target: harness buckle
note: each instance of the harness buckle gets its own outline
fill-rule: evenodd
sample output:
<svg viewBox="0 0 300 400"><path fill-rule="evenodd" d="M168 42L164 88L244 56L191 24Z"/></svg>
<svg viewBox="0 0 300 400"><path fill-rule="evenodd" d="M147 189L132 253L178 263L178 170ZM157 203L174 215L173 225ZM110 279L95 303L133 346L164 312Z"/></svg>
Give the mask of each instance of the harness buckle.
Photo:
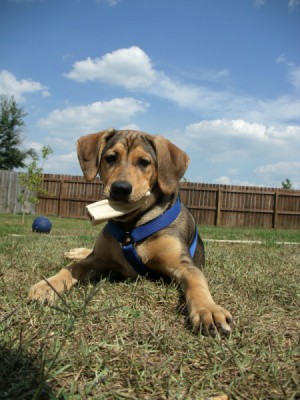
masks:
<svg viewBox="0 0 300 400"><path fill-rule="evenodd" d="M125 232L125 234L124 238L120 244L122 248L123 247L131 244L134 245L135 243L135 242L132 237L131 238L130 232Z"/></svg>

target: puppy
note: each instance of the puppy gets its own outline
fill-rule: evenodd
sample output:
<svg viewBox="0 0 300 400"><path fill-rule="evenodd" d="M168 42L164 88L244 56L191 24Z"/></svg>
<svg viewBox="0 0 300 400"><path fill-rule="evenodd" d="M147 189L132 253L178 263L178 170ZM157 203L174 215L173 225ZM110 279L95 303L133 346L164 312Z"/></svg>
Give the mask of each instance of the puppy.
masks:
<svg viewBox="0 0 300 400"><path fill-rule="evenodd" d="M40 281L29 290L29 299L52 302L59 293L69 289L91 271L96 270L103 274L113 270L128 278L136 278L139 274L151 276L166 276L178 282L184 291L190 320L194 330L202 329L205 334L215 336L217 332L226 337L230 332L231 314L214 302L201 269L204 265L204 251L203 244L198 234L194 218L185 206L179 201L178 183L186 171L189 161L188 155L168 140L158 135L154 136L141 132L128 130L120 131L111 129L82 137L77 141L78 158L86 180L91 181L99 174L104 186L103 192L104 198L124 203L141 202L141 206L134 211L110 221L100 233L93 251L83 250L84 258L71 253L70 258L78 259L47 280ZM145 202L141 201L145 196Z"/></svg>

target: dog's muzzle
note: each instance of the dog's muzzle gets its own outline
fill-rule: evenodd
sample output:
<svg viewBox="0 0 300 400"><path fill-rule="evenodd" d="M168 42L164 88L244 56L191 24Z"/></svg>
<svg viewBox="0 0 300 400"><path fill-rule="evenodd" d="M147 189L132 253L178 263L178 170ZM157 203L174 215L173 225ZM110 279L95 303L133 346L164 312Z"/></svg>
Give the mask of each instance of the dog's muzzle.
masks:
<svg viewBox="0 0 300 400"><path fill-rule="evenodd" d="M132 186L129 182L125 181L117 181L112 184L110 190L110 194L113 199L120 201L124 201L128 200L129 197L132 192Z"/></svg>

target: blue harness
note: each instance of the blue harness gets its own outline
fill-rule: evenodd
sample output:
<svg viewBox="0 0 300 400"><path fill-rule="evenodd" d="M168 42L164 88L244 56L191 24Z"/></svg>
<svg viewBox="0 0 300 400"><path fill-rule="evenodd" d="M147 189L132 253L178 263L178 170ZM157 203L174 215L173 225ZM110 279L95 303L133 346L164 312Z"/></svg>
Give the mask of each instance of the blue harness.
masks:
<svg viewBox="0 0 300 400"><path fill-rule="evenodd" d="M169 209L162 214L151 221L136 228L129 232L127 232L120 228L117 224L109 220L105 228L120 244L124 255L126 259L139 275L153 275L153 271L146 266L141 260L137 253L135 246L136 243L141 241L171 224L179 215L181 208L181 203L179 197L175 204ZM190 255L193 259L196 250L198 235L197 229L195 226L195 232L193 241L190 247Z"/></svg>

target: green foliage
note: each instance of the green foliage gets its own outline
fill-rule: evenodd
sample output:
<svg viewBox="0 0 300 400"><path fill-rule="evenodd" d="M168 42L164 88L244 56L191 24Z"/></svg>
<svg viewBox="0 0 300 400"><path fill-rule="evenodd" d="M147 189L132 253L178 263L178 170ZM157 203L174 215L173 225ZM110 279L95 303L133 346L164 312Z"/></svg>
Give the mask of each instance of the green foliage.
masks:
<svg viewBox="0 0 300 400"><path fill-rule="evenodd" d="M10 98L3 95L0 99L0 169L5 170L12 170L12 169L25 166L24 161L27 156L32 154L32 149L23 151L18 148L22 141L21 137L22 129L25 125L23 120L27 114L22 107L19 107L13 97Z"/></svg>
<svg viewBox="0 0 300 400"><path fill-rule="evenodd" d="M185 182L183 183L190 182L188 178L185 177L187 176L183 176L180 181L181 182Z"/></svg>
<svg viewBox="0 0 300 400"><path fill-rule="evenodd" d="M282 181L282 188L288 190L292 190L293 188L292 183L288 178L284 181Z"/></svg>
<svg viewBox="0 0 300 400"><path fill-rule="evenodd" d="M42 163L39 167L40 156L35 152L32 152L31 155L32 160L26 167L26 172L19 174L19 181L23 188L22 193L19 195L18 200L22 205L23 210L22 217L22 222L24 222L24 215L29 203L34 204L38 204L38 200L37 193L47 193L42 187L43 183L43 174L42 176L43 169L43 165L47 158L54 151L48 146L43 146L41 150L41 155Z"/></svg>

